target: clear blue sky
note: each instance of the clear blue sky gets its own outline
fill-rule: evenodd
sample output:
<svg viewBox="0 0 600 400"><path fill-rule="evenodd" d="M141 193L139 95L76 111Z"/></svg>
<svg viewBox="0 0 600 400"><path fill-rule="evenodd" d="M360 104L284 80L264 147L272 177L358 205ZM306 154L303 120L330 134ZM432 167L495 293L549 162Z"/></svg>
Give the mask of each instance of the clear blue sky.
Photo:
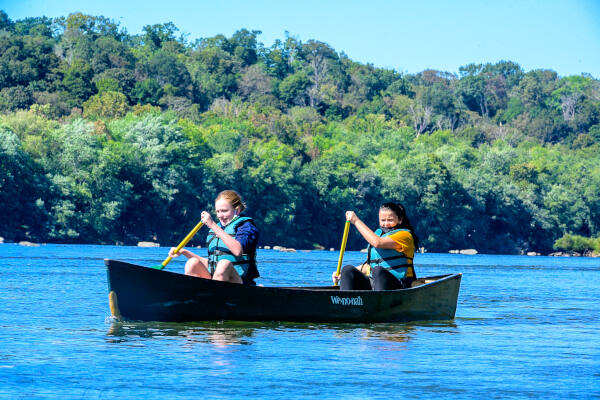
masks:
<svg viewBox="0 0 600 400"><path fill-rule="evenodd" d="M0 0L0 7L14 20L36 16L56 17L78 12L112 19L133 34L141 33L142 26L172 21L190 40L222 34L229 38L237 29L262 30L259 40L270 47L275 40L285 38L285 31L303 42L313 39L328 43L338 52L344 52L353 60L406 73L416 73L429 68L457 74L459 67L471 63L494 63L504 59L516 62L526 71L539 68L553 69L561 76L589 73L600 80L600 0L502 0L498 1L470 0L390 1L380 0L309 0L297 1L275 0L98 0Z"/></svg>

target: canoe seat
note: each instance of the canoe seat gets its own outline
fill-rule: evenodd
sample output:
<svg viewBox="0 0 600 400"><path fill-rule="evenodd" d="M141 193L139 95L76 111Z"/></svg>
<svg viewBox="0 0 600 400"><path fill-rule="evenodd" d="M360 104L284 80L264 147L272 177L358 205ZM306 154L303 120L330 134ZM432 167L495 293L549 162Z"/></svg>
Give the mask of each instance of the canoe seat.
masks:
<svg viewBox="0 0 600 400"><path fill-rule="evenodd" d="M411 287L415 287L419 286L436 281L436 279L418 279L414 281L413 281L411 285Z"/></svg>

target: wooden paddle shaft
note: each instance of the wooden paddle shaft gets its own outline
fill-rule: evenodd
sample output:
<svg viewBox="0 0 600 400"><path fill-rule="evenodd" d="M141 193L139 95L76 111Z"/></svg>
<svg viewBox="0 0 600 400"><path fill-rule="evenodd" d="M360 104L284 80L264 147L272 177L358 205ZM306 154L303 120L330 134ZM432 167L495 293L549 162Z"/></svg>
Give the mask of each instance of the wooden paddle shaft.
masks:
<svg viewBox="0 0 600 400"><path fill-rule="evenodd" d="M335 273L339 276L343 259L343 257L347 241L350 224L350 221L346 221L341 245L340 249L340 253L337 268L337 273Z"/></svg>
<svg viewBox="0 0 600 400"><path fill-rule="evenodd" d="M193 229L183 240L176 248L174 253L178 253L191 239L198 231L202 226L204 224L200 221ZM172 257L168 257L163 261L162 266L165 267L172 259Z"/></svg>

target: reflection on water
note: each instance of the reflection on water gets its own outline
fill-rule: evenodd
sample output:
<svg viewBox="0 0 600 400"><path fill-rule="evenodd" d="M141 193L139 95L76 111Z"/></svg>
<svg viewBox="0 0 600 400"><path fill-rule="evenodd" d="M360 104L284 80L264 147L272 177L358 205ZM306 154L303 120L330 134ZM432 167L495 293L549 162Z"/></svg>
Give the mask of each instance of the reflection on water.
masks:
<svg viewBox="0 0 600 400"><path fill-rule="evenodd" d="M452 321L438 321L405 324L391 323L365 324L328 324L277 322L254 322L232 321L185 323L151 322L121 322L113 320L107 333L107 342L114 343L136 341L140 339L170 337L184 338L187 344L191 345L199 343L212 345L216 347L225 347L233 345L251 345L253 336L258 331L295 331L307 336L316 331L331 331L337 339L349 336L366 340L373 339L401 343L408 342L417 329L425 329L442 333L457 333L457 325Z"/></svg>
<svg viewBox="0 0 600 400"><path fill-rule="evenodd" d="M218 347L224 347L232 345L245 345L250 344L248 338L252 337L255 328L251 326L224 326L218 323L205 323L185 324L154 322L121 322L113 321L107 333L108 341L114 343L126 342L143 338L179 337L185 339L188 345L192 345L195 343L208 343Z"/></svg>
<svg viewBox="0 0 600 400"><path fill-rule="evenodd" d="M389 323L371 325L369 329L366 330L365 338L375 338L391 342L408 342L412 336L414 336L419 329L425 329L429 331L444 333L456 333L456 324L452 321L429 321L427 322L399 324Z"/></svg>

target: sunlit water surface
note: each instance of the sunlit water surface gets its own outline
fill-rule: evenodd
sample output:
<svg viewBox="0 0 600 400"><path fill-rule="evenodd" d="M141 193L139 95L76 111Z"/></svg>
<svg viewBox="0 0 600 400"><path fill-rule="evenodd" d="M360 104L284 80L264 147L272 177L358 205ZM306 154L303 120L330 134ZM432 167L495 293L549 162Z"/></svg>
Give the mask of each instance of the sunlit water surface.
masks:
<svg viewBox="0 0 600 400"><path fill-rule="evenodd" d="M420 254L416 257L417 273L422 276L459 272L463 274L456 318L452 321L400 324L324 324L219 322L186 324L158 323L117 323L110 317L104 257L152 266L166 258L167 248L44 245L36 248L2 243L0 257L0 398L101 399L313 398L317 399L466 398L600 398L600 302L600 259L478 255ZM323 251L287 253L261 249L258 255L263 285L327 285L337 264L338 253ZM358 252L346 252L343 263L359 263L365 256ZM167 269L182 272L183 262L176 258Z"/></svg>

